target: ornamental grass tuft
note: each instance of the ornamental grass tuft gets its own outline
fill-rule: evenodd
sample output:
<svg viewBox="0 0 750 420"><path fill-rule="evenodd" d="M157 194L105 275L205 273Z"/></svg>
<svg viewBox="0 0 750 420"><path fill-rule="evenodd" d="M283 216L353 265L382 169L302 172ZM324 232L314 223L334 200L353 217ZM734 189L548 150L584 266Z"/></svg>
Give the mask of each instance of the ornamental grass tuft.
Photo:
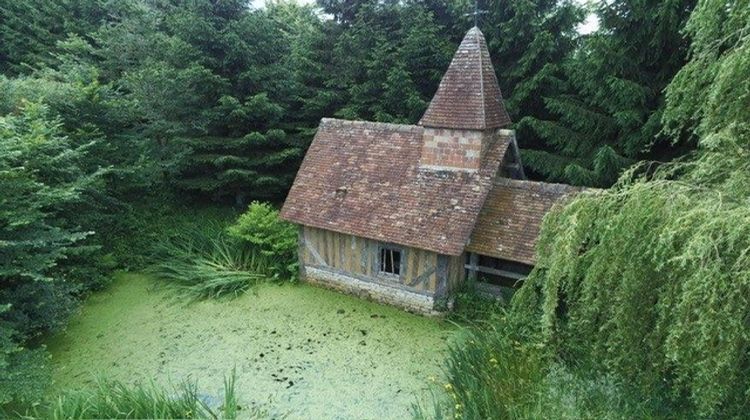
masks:
<svg viewBox="0 0 750 420"><path fill-rule="evenodd" d="M147 271L165 281L165 285L183 295L195 300L210 298L234 298L247 291L255 285L268 280L272 277L271 268L274 264L272 256L264 255L240 241L227 236L221 226L210 226L202 228L193 226L180 231L163 240L157 245L153 263Z"/></svg>

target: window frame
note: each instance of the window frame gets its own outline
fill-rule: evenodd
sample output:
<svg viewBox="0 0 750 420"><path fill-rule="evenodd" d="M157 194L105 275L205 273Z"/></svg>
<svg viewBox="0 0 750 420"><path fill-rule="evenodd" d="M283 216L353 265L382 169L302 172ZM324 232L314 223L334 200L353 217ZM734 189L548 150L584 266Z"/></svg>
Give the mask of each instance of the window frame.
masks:
<svg viewBox="0 0 750 420"><path fill-rule="evenodd" d="M403 247L387 244L379 244L377 251L376 269L378 276L390 279L401 279L403 275L405 263L404 259L405 255ZM398 273L389 272L384 270L386 268L384 263L383 258L389 252L398 252L398 266L397 264ZM394 268L396 267L394 263Z"/></svg>

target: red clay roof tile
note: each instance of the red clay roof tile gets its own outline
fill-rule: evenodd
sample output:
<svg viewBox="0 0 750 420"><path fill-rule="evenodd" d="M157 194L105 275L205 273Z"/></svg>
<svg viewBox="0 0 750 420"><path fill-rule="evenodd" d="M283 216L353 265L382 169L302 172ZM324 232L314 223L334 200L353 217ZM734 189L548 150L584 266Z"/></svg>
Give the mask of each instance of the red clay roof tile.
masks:
<svg viewBox="0 0 750 420"><path fill-rule="evenodd" d="M497 133L485 152L478 171L427 169L419 166L424 129L420 126L323 119L299 171L281 212L282 218L300 224L433 251L443 254L458 255L462 253L510 142L510 136Z"/></svg>
<svg viewBox="0 0 750 420"><path fill-rule="evenodd" d="M512 123L504 106L502 96L483 34L476 26L467 32L440 84L427 110L418 124L428 127L482 130L502 127Z"/></svg>
<svg viewBox="0 0 750 420"><path fill-rule="evenodd" d="M582 188L566 185L498 178L488 196L480 213L469 244L465 250L483 255L535 265L535 248L541 225L544 217L554 204L583 190Z"/></svg>

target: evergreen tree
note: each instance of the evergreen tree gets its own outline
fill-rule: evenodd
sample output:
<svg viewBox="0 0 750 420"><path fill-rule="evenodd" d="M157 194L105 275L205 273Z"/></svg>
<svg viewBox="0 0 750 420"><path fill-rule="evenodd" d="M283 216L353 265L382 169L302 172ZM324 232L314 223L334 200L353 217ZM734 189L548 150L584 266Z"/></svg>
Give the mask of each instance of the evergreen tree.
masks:
<svg viewBox="0 0 750 420"><path fill-rule="evenodd" d="M291 184L310 136L310 130L317 125L321 114L306 118L292 110L305 112L306 97L320 95L304 82L320 80L319 65L315 60L315 51L304 51L304 47L315 44L315 37L321 35L321 24L311 7L300 7L288 2L270 3L268 10L258 11L236 9L231 13L224 13L221 20L217 20L215 11L191 8L192 17L179 19L186 22L203 21L201 27L208 34L197 39L194 31L187 31L180 36L196 48L203 50L209 47L200 43L200 39L216 39L222 45L209 65L228 82L216 105L205 111L210 117L210 123L205 131L206 137L193 137L180 142L187 154L181 163L181 170L176 184L181 188L217 199L231 198L236 205L242 206L250 199L278 200L283 198ZM215 54L206 50L202 55Z"/></svg>
<svg viewBox="0 0 750 420"><path fill-rule="evenodd" d="M86 145L76 147L62 134L60 121L49 116L46 107L35 104L24 104L17 114L0 117L0 200L0 339L4 346L0 354L0 405L12 400L39 398L44 386L30 379L39 376L31 364L42 362L41 350L30 352L26 347L28 340L47 332L59 329L73 309L73 295L81 279L71 275L73 267L61 264L64 260L92 252L90 248L81 246L83 240L94 233L78 224L79 220L66 213L81 199L84 190L92 188L97 175L84 172L80 163L85 154ZM19 384L28 385L27 389L19 388Z"/></svg>
<svg viewBox="0 0 750 420"><path fill-rule="evenodd" d="M417 123L435 91L445 69L448 65L452 52L448 41L431 13L418 3L410 2L405 5L397 4L375 4L362 6L350 28L338 35L334 49L333 66L337 71L332 74L329 84L338 94L341 105L335 116L347 119L363 119L388 122Z"/></svg>
<svg viewBox="0 0 750 420"><path fill-rule="evenodd" d="M0 74L13 75L28 73L35 69L55 63L56 44L71 34L82 36L92 32L99 26L105 17L101 0L30 0L26 1L0 0Z"/></svg>
<svg viewBox="0 0 750 420"><path fill-rule="evenodd" d="M545 115L544 103L541 98L557 91L560 85L561 63L575 49L577 36L576 28L583 18L583 11L571 1L542 0L524 1L489 0L479 5L487 10L488 14L480 18L480 25L488 42L488 46L504 97L507 109L513 121L519 122L523 117Z"/></svg>
<svg viewBox="0 0 750 420"><path fill-rule="evenodd" d="M133 0L112 6L111 14L117 17L114 23L101 28L95 35L95 56L102 67L102 77L122 89L127 100L134 105L133 131L149 138L158 146L152 157L160 162L176 186L215 199L230 197L241 203L245 198L280 199L289 187L301 157L300 149L309 139L309 127L316 126L319 115L307 120L290 114L289 109L303 109L306 95L313 95L317 92L302 92L300 78L308 76L312 70L303 73L294 70L303 65L311 66L311 60L296 62L288 58L293 45L305 44L303 36L307 30L312 37L321 25L311 8L294 8L291 3L279 2L270 5L270 11L247 9L245 1L219 2L205 0L182 3L149 3ZM283 19L284 25L276 21L272 13Z"/></svg>
<svg viewBox="0 0 750 420"><path fill-rule="evenodd" d="M333 16L336 22L347 25L354 21L361 8L365 6L377 4L379 0L316 0L317 4L327 13ZM393 4L393 0L389 1Z"/></svg>
<svg viewBox="0 0 750 420"><path fill-rule="evenodd" d="M184 168L178 181L178 186L189 191L210 196L214 200L229 198L239 207L246 205L249 198L265 200L277 200L283 197L293 181L296 168L305 150L296 140L287 136L282 130L270 130L265 133L254 132L240 138L219 137L215 138L206 137L182 140L184 144L192 151L183 162Z"/></svg>
<svg viewBox="0 0 750 420"><path fill-rule="evenodd" d="M565 63L565 88L561 94L544 96L545 105L553 118L532 117L521 120L519 126L522 132L533 131L541 140L535 143L521 143L530 149L523 152L524 163L539 177L581 185L607 186L613 183L623 169L638 159L657 157L667 159L684 151L686 145L682 139L670 140L660 134L662 126L660 122L664 104L662 92L686 59L687 44L680 32L694 4L695 0L674 0L656 3L622 0L600 3L596 9L601 23L599 31L583 39L581 46Z"/></svg>
<svg viewBox="0 0 750 420"><path fill-rule="evenodd" d="M18 74L29 70L24 66L37 66L51 63L53 59L51 52L56 42L64 37L65 10L60 1L40 1L20 2L12 0L0 0L0 72L7 74Z"/></svg>

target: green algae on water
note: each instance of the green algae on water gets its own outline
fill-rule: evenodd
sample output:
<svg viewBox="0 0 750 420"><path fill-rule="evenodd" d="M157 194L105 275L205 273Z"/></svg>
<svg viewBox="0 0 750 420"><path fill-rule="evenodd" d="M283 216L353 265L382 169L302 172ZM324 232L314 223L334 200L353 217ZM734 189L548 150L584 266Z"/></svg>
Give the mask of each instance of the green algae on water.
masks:
<svg viewBox="0 0 750 420"><path fill-rule="evenodd" d="M417 399L429 396L430 378L442 378L441 363L453 332L452 328L438 321L307 285L262 285L253 292L231 301L205 301L187 305L175 303L168 293L151 290L150 278L135 274L120 274L110 289L92 296L64 333L50 340L49 348L53 356L53 374L56 390L84 387L93 383L98 376L130 383L153 381L166 385L194 379L202 392L220 396L223 377L236 367L239 405L262 407L273 417L302 418L403 418L409 416L409 408Z"/></svg>

